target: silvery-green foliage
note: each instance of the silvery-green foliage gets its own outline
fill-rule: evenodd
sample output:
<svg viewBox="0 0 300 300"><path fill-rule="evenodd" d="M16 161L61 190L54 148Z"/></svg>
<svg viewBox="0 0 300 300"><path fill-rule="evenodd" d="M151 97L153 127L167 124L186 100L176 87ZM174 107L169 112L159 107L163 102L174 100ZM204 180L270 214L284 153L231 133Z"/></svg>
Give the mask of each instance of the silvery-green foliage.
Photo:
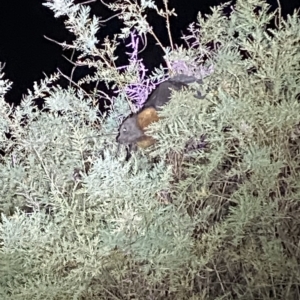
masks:
<svg viewBox="0 0 300 300"><path fill-rule="evenodd" d="M118 104L122 98L117 98L113 103L113 111L107 118L98 116L90 96L73 88L64 89L53 84L58 78L58 74L34 84L34 92L29 91L28 96L24 97L20 105L11 112L7 129L13 138L6 138L3 144L5 153L1 163L1 221L1 255L3 259L3 269L6 275L1 278L1 293L4 298L53 299L83 296L96 278L105 278L99 286L105 286L110 273L106 266L112 269L113 277L121 276L115 273L119 264L121 273L127 274L127 267L122 262L125 257L132 257L132 264L140 264L144 275L155 265L157 274L150 281L153 285L169 270L178 268L189 263L193 245L191 239L194 221L189 217L186 211L160 203L157 195L162 191L170 191L171 169L162 161L156 164L150 163L149 158L138 156L125 163L125 158L117 148L114 141L118 124L112 120L116 113L124 114L124 106ZM37 110L33 100L38 97L45 99L44 110ZM76 17L86 19L84 15L87 11L83 9L77 16L70 6L71 19ZM122 82L127 74L120 74L114 69L115 81ZM81 45L82 39L73 45L84 52L88 49ZM119 259L110 262L109 257L119 251ZM101 78L110 81L112 76L103 71ZM24 294L24 279L26 286L27 294Z"/></svg>
<svg viewBox="0 0 300 300"><path fill-rule="evenodd" d="M165 57L173 69L203 78L203 84L195 83L189 88L172 93L172 99L160 113L162 119L147 130L158 142L149 151L132 153L130 160L126 160L126 151L115 143L118 126L125 113L130 113L130 101L122 88L133 83L138 73L133 63L126 69L115 66L117 42L116 35L112 41L105 39L100 47L95 36L101 20L90 16L89 7L66 0L52 0L45 3L57 16L67 16L66 27L76 35L72 45L62 45L82 51L80 64L96 68L95 74L87 76L78 84L91 81L104 81L119 90L111 102L111 111L99 116L92 96L75 87L64 89L55 85L58 73L35 85L18 107L12 108L4 102L4 95L11 85L1 74L0 109L1 149L5 152L0 161L1 224L0 229L0 299L129 299L209 299L256 298L269 299L271 291L279 299L297 299L295 286L299 286L297 218L293 214L300 195L299 160L299 96L300 24L296 14L281 22L278 30L266 31L266 26L274 14L267 14L267 4L261 0L238 1L229 18L223 15L221 7L215 8L207 19L198 14L197 24L190 25L190 33L185 39L189 48L165 48ZM152 31L145 18L146 9L157 9L153 1L141 1L140 5L130 0L113 2L109 7L113 10L120 10L125 25L118 37L125 37L133 26L140 34ZM40 97L45 100L44 110L37 110L33 100ZM162 77L161 68L151 76L152 83ZM194 88L199 89L204 99L194 98ZM289 235L283 234L286 228L293 232ZM260 6L257 15L252 11ZM207 43L215 45L212 50Z"/></svg>
<svg viewBox="0 0 300 300"><path fill-rule="evenodd" d="M159 269L177 268L189 262L192 243L189 237L192 233L193 222L185 211L180 211L173 207L166 207L160 203L156 195L162 190L170 190L171 170L163 161L152 165L146 157L135 156L127 163L122 152L118 152L114 141L109 136L101 135L103 120L98 117L89 97L71 88L64 90L59 87L47 87L43 83L39 86L35 84L35 93L31 93L16 110L11 120L10 129L14 139L6 141L6 155L1 162L1 209L2 213L1 235L2 243L1 254L6 263L2 268L8 273L8 266L13 270L18 270L21 263L24 267L17 275L9 274L1 279L2 292L6 298L9 293L12 298L24 297L22 283L25 277L30 299L41 298L70 297L79 293L78 288L86 289L96 277L108 276L105 264L106 260L117 248L121 256L131 256L137 263L142 262L146 273L152 264L157 265ZM45 92L45 112L35 109L30 99ZM73 174L75 168L81 169L79 182L75 180ZM87 162L91 165L88 172L84 169ZM178 260L178 255L183 252L187 253ZM51 282L52 287L44 288ZM159 279L153 276L153 282Z"/></svg>
<svg viewBox="0 0 300 300"><path fill-rule="evenodd" d="M115 1L107 5L111 10L119 12L121 9L120 19L124 21L125 28L121 28L122 34L118 34L120 38L126 38L130 34L130 30L133 28L137 29L139 35L148 33L152 29L150 25L146 19L146 9L153 9L159 11L154 1L148 0L142 0L139 6L138 2L128 0L125 1Z"/></svg>

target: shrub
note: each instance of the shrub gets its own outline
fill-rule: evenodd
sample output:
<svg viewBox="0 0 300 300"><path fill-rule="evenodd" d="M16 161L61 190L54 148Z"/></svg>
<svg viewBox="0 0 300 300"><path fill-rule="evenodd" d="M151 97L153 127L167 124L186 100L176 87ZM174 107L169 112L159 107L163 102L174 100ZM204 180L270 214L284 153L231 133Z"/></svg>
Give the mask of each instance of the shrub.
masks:
<svg viewBox="0 0 300 300"><path fill-rule="evenodd" d="M161 65L148 79L143 64L136 54L138 38L154 32L144 17L147 9L154 9L165 18L168 30L170 11L165 0L165 10L158 10L153 1L141 1L141 5L128 1L117 1L108 6L114 11L120 11L124 26L112 41L106 39L102 46L96 47L99 19L90 17L89 6L76 4L70 0L46 2L56 17L67 16L66 26L76 37L71 45L62 45L81 52L79 64L97 68L93 76L89 75L64 90L54 82L62 75L55 74L42 80L22 101L20 106L14 108L5 103L4 96L11 83L1 78L1 145L2 149L0 186L1 200L0 296L4 299L296 299L299 294L299 234L300 159L299 154L299 94L300 24L296 12L283 21L279 10L269 14L269 7L263 0L237 1L229 17L222 12L228 4L212 9L212 14L203 18L199 12L197 23L189 27L190 35L185 36L186 47L174 47L171 36L169 49L163 47L169 74ZM140 107L151 90L173 72L184 72L203 78L203 85L191 85L205 95L204 99L196 99L191 88L172 93L172 99L161 112L162 119L149 127L149 132L158 142L155 147L132 153L130 159L126 159L126 149L120 148L115 141L119 124L126 115ZM128 66L118 68L116 61L117 38L126 38L131 35L132 52ZM85 92L81 87L84 83L102 81L116 91L115 97ZM100 115L96 103L103 100L103 96L110 102L108 111ZM37 109L34 100L41 96L45 102L42 110ZM271 30L269 25L275 21L277 26Z"/></svg>

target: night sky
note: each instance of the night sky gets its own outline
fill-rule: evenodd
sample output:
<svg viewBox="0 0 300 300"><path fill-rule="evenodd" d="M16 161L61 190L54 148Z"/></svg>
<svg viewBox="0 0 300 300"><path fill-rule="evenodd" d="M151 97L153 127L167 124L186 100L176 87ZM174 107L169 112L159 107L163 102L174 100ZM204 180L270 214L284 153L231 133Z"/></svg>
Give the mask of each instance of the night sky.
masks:
<svg viewBox="0 0 300 300"><path fill-rule="evenodd" d="M72 67L72 65L63 58L62 54L70 57L72 51L63 51L60 46L44 38L44 35L59 42L71 41L72 37L65 28L62 18L56 20L52 11L46 7L42 6L45 0L2 0L0 3L0 61L6 64L4 71L5 77L13 82L13 88L6 96L7 101L12 102L16 104L20 102L22 93L25 93L28 88L32 88L34 81L38 81L44 77L43 72L49 75L55 72L58 68L65 74L69 75ZM180 45L181 30L185 30L190 23L195 22L198 11L205 15L210 12L209 6L214 6L227 1L213 0L169 0L169 8L174 7L178 16L171 19L172 33L175 43ZM162 52L152 39L148 39L148 49L144 51L142 56L147 68L151 70L154 67L159 65L162 61ZM155 12L148 15L148 19L153 27L158 37L164 44L164 46L168 46L164 19L156 17ZM100 41L107 35L111 36L119 31L121 23L115 17L101 28L98 37ZM111 16L112 12L102 5L100 0L90 4L92 8L92 13L105 19ZM282 1L283 16L292 13L294 9L300 7L300 0ZM277 0L268 0L274 9L277 7ZM154 2L162 4L162 0L157 0ZM86 1L84 0L74 2L77 3Z"/></svg>

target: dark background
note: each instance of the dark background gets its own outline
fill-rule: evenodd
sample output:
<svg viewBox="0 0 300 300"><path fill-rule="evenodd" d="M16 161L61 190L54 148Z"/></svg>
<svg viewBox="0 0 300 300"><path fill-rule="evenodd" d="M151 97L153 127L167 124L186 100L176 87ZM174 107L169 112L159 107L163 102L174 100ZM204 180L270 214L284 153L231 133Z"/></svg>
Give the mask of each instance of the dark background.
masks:
<svg viewBox="0 0 300 300"><path fill-rule="evenodd" d="M53 12L42 4L46 0L2 0L0 3L0 61L6 64L4 71L5 77L13 82L13 87L11 91L7 93L6 98L7 102L18 104L21 99L21 95L26 92L28 88L32 88L34 82L44 78L43 72L49 75L56 71L58 67L65 74L69 75L72 67L73 66L62 57L63 51L60 46L44 38L44 35L59 42L72 41L72 36L65 28L62 18L56 19ZM189 24L196 21L196 17L199 10L203 14L211 13L209 8L228 1L212 0L169 0L169 9L174 7L178 17L171 17L172 35L176 44L181 44L181 30L185 31ZM162 62L162 53L152 38L148 38L148 48L143 53L142 57L147 68L151 70ZM157 17L156 12L148 14L148 19L159 39L163 42L164 46L168 46L168 42L164 19ZM106 26L100 28L100 32L97 37L101 41L107 35L111 36L119 31L121 24L116 17L105 24ZM103 19L110 17L113 13L98 0L90 4L92 8L92 13ZM292 14L294 9L300 7L300 0L281 1L282 11L282 15ZM277 8L277 0L269 0L268 3L272 5L272 9ZM123 50L120 54L119 63L126 62ZM85 70L79 70L76 76L79 77L84 74ZM155 0L156 4L162 7L163 0ZM70 58L71 51L65 51L63 54ZM85 2L85 0L73 1L76 3Z"/></svg>

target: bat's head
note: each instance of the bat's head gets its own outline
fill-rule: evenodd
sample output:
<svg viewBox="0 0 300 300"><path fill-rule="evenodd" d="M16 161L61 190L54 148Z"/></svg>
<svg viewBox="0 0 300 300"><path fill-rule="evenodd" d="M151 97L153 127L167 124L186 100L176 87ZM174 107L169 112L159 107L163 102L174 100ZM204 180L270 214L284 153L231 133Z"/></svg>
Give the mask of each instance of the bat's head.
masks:
<svg viewBox="0 0 300 300"><path fill-rule="evenodd" d="M144 134L145 130L150 124L159 120L157 112L152 106L148 108L144 109L140 112L129 117L122 123L119 130L119 134L117 138L117 142L121 144L137 144L140 148L145 148L153 144L154 140Z"/></svg>
<svg viewBox="0 0 300 300"><path fill-rule="evenodd" d="M119 130L119 134L117 138L117 142L121 144L131 144L135 143L141 138L144 136L144 133L138 124L137 115L135 114L126 119L121 125Z"/></svg>

